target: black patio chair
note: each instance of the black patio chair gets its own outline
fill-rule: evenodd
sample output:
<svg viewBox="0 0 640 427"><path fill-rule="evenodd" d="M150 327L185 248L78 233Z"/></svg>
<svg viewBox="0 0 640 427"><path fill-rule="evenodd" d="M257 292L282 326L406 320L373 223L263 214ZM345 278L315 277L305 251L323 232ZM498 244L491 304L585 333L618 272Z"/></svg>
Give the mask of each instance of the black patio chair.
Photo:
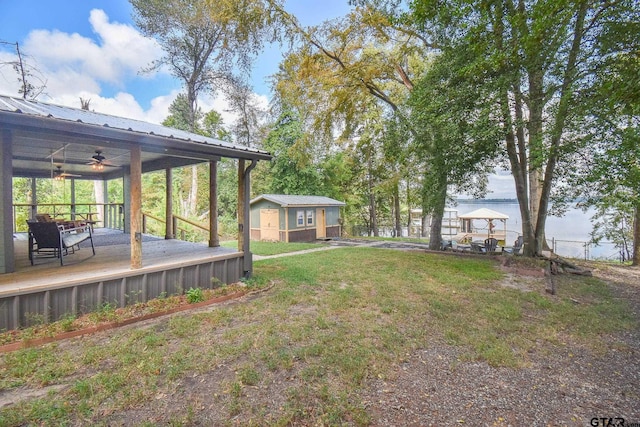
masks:
<svg viewBox="0 0 640 427"><path fill-rule="evenodd" d="M480 243L476 242L471 242L470 245L470 251L474 253L485 253L485 249Z"/></svg>
<svg viewBox="0 0 640 427"><path fill-rule="evenodd" d="M486 238L484 242L484 249L487 254L495 253L497 251L497 247L498 241L496 238Z"/></svg>
<svg viewBox="0 0 640 427"><path fill-rule="evenodd" d="M524 241L523 236L518 236L518 237L513 246L514 247L508 247L503 250L506 253L515 254L513 255L518 255L522 249Z"/></svg>
<svg viewBox="0 0 640 427"><path fill-rule="evenodd" d="M41 222L27 221L29 229L29 259L32 265L34 265L34 257L38 255L59 258L61 265L64 265L62 257L71 253L75 253L76 248L79 249L79 244L90 239L93 255L95 255L95 248L93 242L91 226L85 225L68 228L54 222Z"/></svg>

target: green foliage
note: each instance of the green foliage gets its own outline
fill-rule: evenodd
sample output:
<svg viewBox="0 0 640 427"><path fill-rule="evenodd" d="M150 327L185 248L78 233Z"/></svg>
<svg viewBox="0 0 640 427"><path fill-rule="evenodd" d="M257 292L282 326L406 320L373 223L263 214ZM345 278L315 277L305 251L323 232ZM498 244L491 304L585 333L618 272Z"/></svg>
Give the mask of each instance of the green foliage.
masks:
<svg viewBox="0 0 640 427"><path fill-rule="evenodd" d="M301 121L293 111L287 110L281 114L263 145L264 149L270 152L274 157L269 165L270 175L269 193L315 195L322 194L322 181L317 167L310 158L308 150L304 147L302 125Z"/></svg>
<svg viewBox="0 0 640 427"><path fill-rule="evenodd" d="M105 322L109 322L117 320L116 305L108 302L104 302L98 306L95 310L89 313L89 317L92 322L96 323Z"/></svg>
<svg viewBox="0 0 640 427"><path fill-rule="evenodd" d="M190 289L186 291L186 298L188 303L192 304L204 301L205 299L203 291L201 288L193 288L191 287Z"/></svg>
<svg viewBox="0 0 640 427"><path fill-rule="evenodd" d="M596 242L604 238L616 244L623 260L632 259L635 265L640 264L640 228L632 229L633 222L640 222L640 127L640 79L636 71L640 60L640 39L629 36L629 31L637 31L640 14L637 7L626 10L632 2L622 2L618 7L607 11L610 20L604 26L598 38L603 55L597 57L597 65L592 83L581 100L580 109L587 118L578 123L577 127L584 143L584 148L571 166L566 192L571 196L580 198L584 207L595 207L593 238Z"/></svg>

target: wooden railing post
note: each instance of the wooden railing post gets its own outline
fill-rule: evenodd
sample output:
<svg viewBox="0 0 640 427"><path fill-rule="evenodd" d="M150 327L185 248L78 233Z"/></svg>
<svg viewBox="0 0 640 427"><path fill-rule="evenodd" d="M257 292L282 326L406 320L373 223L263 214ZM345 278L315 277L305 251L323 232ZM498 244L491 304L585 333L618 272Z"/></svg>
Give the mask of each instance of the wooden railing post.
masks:
<svg viewBox="0 0 640 427"><path fill-rule="evenodd" d="M173 205L172 200L173 196L172 187L172 169L168 167L165 171L165 213L166 217L165 226L165 239L173 239L175 236L175 229L171 225L173 222Z"/></svg>
<svg viewBox="0 0 640 427"><path fill-rule="evenodd" d="M142 218L141 203L141 177L142 173L141 160L141 150L140 146L133 146L130 151L131 160L130 163L131 167L130 174L130 198L129 203L131 211L130 223L131 243L131 269L138 269L142 267L142 246L141 223Z"/></svg>

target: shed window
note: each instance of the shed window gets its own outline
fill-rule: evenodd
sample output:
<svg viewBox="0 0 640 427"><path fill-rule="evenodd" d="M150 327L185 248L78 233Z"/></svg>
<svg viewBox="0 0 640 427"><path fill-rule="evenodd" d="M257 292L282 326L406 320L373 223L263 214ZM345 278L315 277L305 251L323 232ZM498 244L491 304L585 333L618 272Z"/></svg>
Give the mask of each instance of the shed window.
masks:
<svg viewBox="0 0 640 427"><path fill-rule="evenodd" d="M314 223L314 211L312 210L307 210L306 213L307 220L306 224L312 226Z"/></svg>
<svg viewBox="0 0 640 427"><path fill-rule="evenodd" d="M297 210L297 226L304 226L304 223L305 213L303 210L299 210L298 212Z"/></svg>

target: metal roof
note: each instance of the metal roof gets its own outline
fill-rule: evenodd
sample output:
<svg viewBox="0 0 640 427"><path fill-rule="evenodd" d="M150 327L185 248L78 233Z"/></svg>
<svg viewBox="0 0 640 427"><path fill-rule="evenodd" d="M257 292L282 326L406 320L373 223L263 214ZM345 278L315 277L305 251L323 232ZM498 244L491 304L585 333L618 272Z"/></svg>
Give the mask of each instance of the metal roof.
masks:
<svg viewBox="0 0 640 427"><path fill-rule="evenodd" d="M241 151L268 154L264 151L249 147L237 145L217 139L208 137L160 125L133 119L115 116L81 109L10 97L0 95L0 110L44 117L112 128L133 132L166 137L181 140L223 147Z"/></svg>
<svg viewBox="0 0 640 427"><path fill-rule="evenodd" d="M277 204L283 207L293 207L316 206L345 206L345 203L325 196L301 195L287 195L263 194L251 200L250 205L261 200L267 200Z"/></svg>
<svg viewBox="0 0 640 427"><path fill-rule="evenodd" d="M0 95L0 129L9 131L3 138L11 137L14 176L45 177L52 174L53 165L61 165L64 171L79 174L84 179L109 179L117 176L123 168L128 166L130 150L135 146L140 146L142 152L143 172L215 160L224 157L253 160L268 160L272 157L268 152L143 121L99 113L92 111ZM96 172L87 164L98 149L115 167Z"/></svg>

